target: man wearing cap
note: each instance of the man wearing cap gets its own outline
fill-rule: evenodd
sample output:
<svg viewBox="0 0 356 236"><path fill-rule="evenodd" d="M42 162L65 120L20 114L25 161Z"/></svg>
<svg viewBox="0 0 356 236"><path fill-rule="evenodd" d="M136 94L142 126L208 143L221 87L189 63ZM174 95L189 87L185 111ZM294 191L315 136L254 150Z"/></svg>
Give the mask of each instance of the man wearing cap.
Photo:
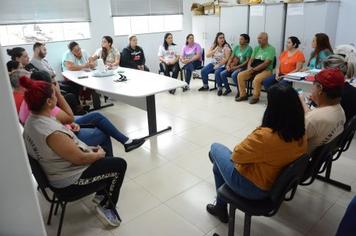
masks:
<svg viewBox="0 0 356 236"><path fill-rule="evenodd" d="M312 88L310 99L318 106L311 111L303 101L303 104L306 112L305 116L306 132L308 140L308 153L310 153L319 146L328 143L338 136L343 131L345 120L346 120L344 112L340 104L341 96L345 81L343 73L338 69L325 69L315 76L315 81Z"/></svg>

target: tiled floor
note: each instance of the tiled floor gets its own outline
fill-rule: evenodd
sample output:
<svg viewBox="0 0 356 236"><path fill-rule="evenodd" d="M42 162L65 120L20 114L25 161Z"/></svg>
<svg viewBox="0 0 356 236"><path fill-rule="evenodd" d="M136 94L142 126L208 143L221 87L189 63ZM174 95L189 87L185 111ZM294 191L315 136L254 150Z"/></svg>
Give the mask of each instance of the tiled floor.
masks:
<svg viewBox="0 0 356 236"><path fill-rule="evenodd" d="M96 216L90 198L71 204L67 209L63 229L63 235L89 235L152 236L193 236L212 235L216 232L227 236L227 225L221 223L205 211L206 204L214 201L215 191L211 167L207 154L210 146L214 142L220 142L232 148L238 143L260 123L266 101L264 95L258 105L250 105L246 102L236 103L233 98L235 94L225 97L217 97L215 92L198 92L197 90L201 85L201 80L193 80L191 90L183 94L180 88L174 96L167 93L160 94L156 97L158 117L158 126L162 128L168 125L173 127L173 131L148 139L143 147L130 153L125 153L121 145L113 141L115 154L126 159L128 163L128 169L118 204L118 210L123 220L121 227L114 229L106 227ZM334 235L340 220L350 200L356 193L356 141L354 141L349 151L335 163L332 175L346 183L353 185L353 192L349 193L318 181L307 187L299 187L295 198L290 202L285 202L277 215L271 218L259 217L252 217L252 235ZM131 137L145 136L147 132L146 112L118 102L116 106L102 110L117 126ZM237 212L236 235L242 235L243 217L242 212ZM52 225L47 227L48 235L55 235L58 224L58 217L54 217ZM40 201L44 218L47 217L49 206L40 195Z"/></svg>

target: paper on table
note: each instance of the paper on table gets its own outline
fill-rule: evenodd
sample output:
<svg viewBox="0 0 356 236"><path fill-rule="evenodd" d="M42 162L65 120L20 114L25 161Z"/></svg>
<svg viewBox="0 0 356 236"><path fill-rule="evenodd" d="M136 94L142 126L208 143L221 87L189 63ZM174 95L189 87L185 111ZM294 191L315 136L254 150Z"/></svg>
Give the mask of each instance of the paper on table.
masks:
<svg viewBox="0 0 356 236"><path fill-rule="evenodd" d="M301 79L306 77L310 75L310 73L306 72L293 72L295 73L291 73L287 74L287 77L290 78L297 79Z"/></svg>

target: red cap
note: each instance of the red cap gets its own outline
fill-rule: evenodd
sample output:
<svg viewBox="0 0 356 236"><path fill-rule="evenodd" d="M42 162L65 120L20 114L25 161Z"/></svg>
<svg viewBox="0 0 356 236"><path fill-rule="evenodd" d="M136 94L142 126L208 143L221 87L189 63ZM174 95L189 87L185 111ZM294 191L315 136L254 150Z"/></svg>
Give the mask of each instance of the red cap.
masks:
<svg viewBox="0 0 356 236"><path fill-rule="evenodd" d="M315 81L320 83L323 87L328 88L339 88L344 86L345 81L345 77L344 75L339 69L335 68L328 68L330 69L325 69L318 73L315 77Z"/></svg>

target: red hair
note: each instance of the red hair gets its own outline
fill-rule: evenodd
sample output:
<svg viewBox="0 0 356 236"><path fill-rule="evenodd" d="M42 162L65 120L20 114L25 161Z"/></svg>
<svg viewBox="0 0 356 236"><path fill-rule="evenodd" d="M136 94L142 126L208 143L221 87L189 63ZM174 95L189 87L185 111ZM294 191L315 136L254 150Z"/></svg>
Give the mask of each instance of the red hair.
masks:
<svg viewBox="0 0 356 236"><path fill-rule="evenodd" d="M21 76L19 80L21 86L25 88L26 90L24 94L24 98L28 106L31 111L37 112L41 111L47 100L47 99L52 97L53 91L52 86L50 83L42 81L36 81L32 80L25 76Z"/></svg>

